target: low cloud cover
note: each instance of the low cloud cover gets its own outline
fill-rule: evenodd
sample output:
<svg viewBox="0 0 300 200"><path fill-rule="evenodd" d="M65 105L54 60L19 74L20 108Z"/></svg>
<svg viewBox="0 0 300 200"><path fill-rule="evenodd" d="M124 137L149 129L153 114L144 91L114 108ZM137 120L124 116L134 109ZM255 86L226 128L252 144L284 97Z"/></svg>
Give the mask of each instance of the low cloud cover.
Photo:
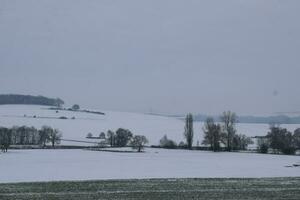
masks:
<svg viewBox="0 0 300 200"><path fill-rule="evenodd" d="M277 0L239 0L218 1L178 0L156 0L152 1L130 0L125 1L121 0L86 1L80 0L0 0L0 93L16 93L60 97L70 104L77 103L85 107L112 110L143 112L154 112L174 114L187 112L216 114L229 109L241 114L259 114L263 115L300 110L299 74L300 30L299 17L300 0L285 1Z"/></svg>

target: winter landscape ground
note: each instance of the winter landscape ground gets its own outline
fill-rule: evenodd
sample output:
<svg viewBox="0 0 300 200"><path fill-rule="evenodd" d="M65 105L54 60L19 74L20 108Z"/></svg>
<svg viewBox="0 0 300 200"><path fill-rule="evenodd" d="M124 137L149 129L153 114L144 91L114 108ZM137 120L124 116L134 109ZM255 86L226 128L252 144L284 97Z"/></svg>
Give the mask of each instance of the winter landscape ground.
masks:
<svg viewBox="0 0 300 200"><path fill-rule="evenodd" d="M293 167L294 164L300 164L299 156L269 155L250 153L235 153L221 152L217 153L202 151L177 150L155 149L149 148L143 153L119 153L82 150L11 150L6 154L0 155L0 183L17 182L25 182L75 180L126 179L171 178L239 178L282 177L300 177L300 167Z"/></svg>
<svg viewBox="0 0 300 200"><path fill-rule="evenodd" d="M255 200L300 200L300 92L299 88L300 60L300 0L214 0L156 0L0 0L0 200L66 200L115 199L128 200L155 200L159 199L182 200L196 199Z"/></svg>
<svg viewBox="0 0 300 200"><path fill-rule="evenodd" d="M208 196L213 199L299 199L300 171L299 165L300 161L299 156L276 155L238 152L217 152L161 149L157 148L146 148L143 153L114 152L96 151L85 147L85 149L51 149L13 150L0 154L0 199L7 199L142 199L206 199ZM157 145L164 134L178 142L183 140L184 121L174 118L144 114L104 111L105 115L101 115L63 110L49 110L49 107L32 105L1 105L0 110L0 117L1 125L6 127L27 125L39 128L46 124L59 129L63 134L63 139L90 142L85 136L90 132L96 135L109 129L115 130L120 127L130 129L134 133L142 134L149 138L149 145ZM265 135L268 131L268 124L237 124L237 131L248 136ZM195 133L194 145L203 140L202 123L197 121L194 125ZM62 141L61 145L85 146L97 144ZM281 125L292 130L300 126L296 125ZM68 119L59 119L64 116Z"/></svg>
<svg viewBox="0 0 300 200"><path fill-rule="evenodd" d="M90 142L92 140L86 139L86 135L90 132L97 137L101 132L106 132L110 129L115 131L119 128L123 128L130 129L135 134L145 135L149 141L149 145L158 145L159 141L165 134L178 143L184 140L183 131L184 133L184 121L174 118L154 115L135 113L107 111L99 110L105 113L105 115L101 115L86 113L67 111L59 111L57 114L56 110L49 110L47 106L29 105L0 105L0 121L2 126L10 127L15 125L20 126L25 125L39 128L44 125L48 125L54 128L58 128L63 134L63 139L77 140ZM250 136L261 136L266 135L269 130L269 124L245 124L241 123L236 126L238 132ZM203 122L194 122L194 145L197 145L197 140L201 144L203 137ZM300 126L297 124L282 124L281 126L293 131ZM67 141L62 141L61 145L92 145ZM59 119L59 117L66 117L69 119ZM70 118L75 117L75 119Z"/></svg>

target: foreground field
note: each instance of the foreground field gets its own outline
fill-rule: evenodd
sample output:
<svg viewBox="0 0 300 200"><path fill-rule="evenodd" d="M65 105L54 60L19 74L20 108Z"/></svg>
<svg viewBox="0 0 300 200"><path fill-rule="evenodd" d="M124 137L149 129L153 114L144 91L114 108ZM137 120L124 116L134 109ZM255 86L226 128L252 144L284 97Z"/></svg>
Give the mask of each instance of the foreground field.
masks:
<svg viewBox="0 0 300 200"><path fill-rule="evenodd" d="M279 199L292 200L296 200L300 199L300 178L269 178L267 179L163 179L129 180L92 181L72 182L55 182L33 183L5 184L0 184L0 199L12 200L33 199L66 199L79 200L83 199L87 200L92 199L120 199L124 200L129 199L173 199L240 199L251 199L274 200Z"/></svg>
<svg viewBox="0 0 300 200"><path fill-rule="evenodd" d="M293 164L298 164L300 160L299 156L268 155L249 153L239 153L217 152L219 153L200 151L176 150L157 149L147 148L145 153L124 153L102 152L85 150L10 150L8 153L0 154L0 182L4 183L15 182L58 181L120 179L137 179L160 178L250 178L273 177L300 177L300 167L293 167Z"/></svg>

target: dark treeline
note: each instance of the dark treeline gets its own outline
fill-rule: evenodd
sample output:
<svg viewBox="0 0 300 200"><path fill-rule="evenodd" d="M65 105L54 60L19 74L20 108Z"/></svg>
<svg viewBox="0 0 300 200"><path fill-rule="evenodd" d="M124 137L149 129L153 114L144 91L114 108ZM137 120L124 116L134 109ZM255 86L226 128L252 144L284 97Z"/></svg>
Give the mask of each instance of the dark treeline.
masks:
<svg viewBox="0 0 300 200"><path fill-rule="evenodd" d="M112 147L124 147L129 144L131 139L133 138L133 134L130 130L121 128L118 128L116 132L109 130L107 132L107 140L106 140L108 144Z"/></svg>
<svg viewBox="0 0 300 200"><path fill-rule="evenodd" d="M55 145L55 144L59 144L61 139L62 135L58 129L54 129L48 126L44 126L40 129L38 129L34 127L23 126L17 127L19 126L13 126L12 128L0 127L0 143L2 151L6 152L10 145L38 145L44 148L45 147L47 143L51 143L52 147L56 146Z"/></svg>
<svg viewBox="0 0 300 200"><path fill-rule="evenodd" d="M61 107L64 103L64 101L58 98L49 98L42 96L23 95L15 94L3 94L1 95L0 96L0 105L5 104L22 104L39 105L43 105Z"/></svg>
<svg viewBox="0 0 300 200"><path fill-rule="evenodd" d="M189 113L185 119L185 123L184 134L185 142L181 141L178 145L172 140L167 138L166 134L160 141L160 147L165 148L175 148L198 149L202 149L216 151L235 151L246 150L249 144L253 144L251 138L243 134L238 134L236 129L237 117L234 112L226 111L228 112L223 112L219 119L220 123L216 123L214 117L208 117L205 121L204 126L202 131L204 132L204 137L202 143L205 146L199 146L199 142L196 147L192 147L194 134L193 125L193 115Z"/></svg>
<svg viewBox="0 0 300 200"><path fill-rule="evenodd" d="M299 124L300 122L300 116L291 117L291 116L282 115L278 115L276 116L268 116L264 117L252 116L237 116L237 122L240 123L251 123L270 124L274 123L283 124ZM199 114L194 116L194 120L197 121L205 122L206 120L209 116L203 114ZM217 122L221 122L221 120L219 116L212 116L213 120ZM174 116L177 117L182 117L180 116Z"/></svg>
<svg viewBox="0 0 300 200"><path fill-rule="evenodd" d="M296 150L300 148L300 128L296 129L293 133L289 131L285 128L283 128L278 125L272 125L270 126L270 130L268 133L265 137L259 137L258 144L258 149L260 153L268 153L269 151L272 153L278 153L291 155L295 154Z"/></svg>
<svg viewBox="0 0 300 200"><path fill-rule="evenodd" d="M139 152L141 152L146 144L148 143L148 139L145 136L141 135L134 135L130 130L122 128L120 128L115 132L111 130L108 130L106 136L104 132L100 133L99 137L92 137L94 136L90 133L88 134L86 138L95 138L104 139L103 144L99 144L102 146L104 146L108 145L112 147L124 147L129 146L135 149Z"/></svg>
<svg viewBox="0 0 300 200"><path fill-rule="evenodd" d="M211 150L215 151L219 151L221 148L221 146L224 146L227 151L231 151L246 150L249 144L253 144L253 142L250 137L245 136L247 135L242 134L238 134L235 126L236 126L238 116L233 112L229 111L225 111L220 117L220 122L222 123L215 123L214 119L209 117L206 120L203 127L204 137L202 144L209 145Z"/></svg>

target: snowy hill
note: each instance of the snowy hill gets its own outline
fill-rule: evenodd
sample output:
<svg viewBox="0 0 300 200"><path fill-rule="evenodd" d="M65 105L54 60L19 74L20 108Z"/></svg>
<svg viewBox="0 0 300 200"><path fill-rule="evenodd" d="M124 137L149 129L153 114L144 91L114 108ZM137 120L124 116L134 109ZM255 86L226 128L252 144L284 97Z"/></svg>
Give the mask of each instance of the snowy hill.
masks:
<svg viewBox="0 0 300 200"><path fill-rule="evenodd" d="M27 105L0 105L0 126L5 126L9 127L14 125L23 126L21 125L34 126L38 128L44 125L48 125L54 128L58 128L63 134L63 139L86 141L92 141L86 138L86 136L90 131L94 136L98 136L102 132L106 132L110 129L115 131L119 128L123 128L130 129L135 134L145 135L149 140L149 144L158 144L160 139L165 133L171 138L177 141L183 141L183 134L184 124L182 121L172 118L133 113L104 111L106 115L100 115L89 113L76 112L64 110L49 110L49 107L45 106ZM78 145L82 145L82 143L62 142L62 144ZM61 117L65 117L69 119L58 119Z"/></svg>
<svg viewBox="0 0 300 200"><path fill-rule="evenodd" d="M14 125L21 126L23 125L32 126L39 128L44 125L48 125L54 128L58 128L63 134L63 139L86 141L91 142L90 138L86 140L86 136L90 131L94 136L98 136L101 132L105 132L110 129L115 131L119 128L123 128L130 129L135 134L145 135L149 140L149 145L157 145L162 137L167 134L169 138L174 140L178 143L183 140L184 122L176 118L152 115L124 112L100 111L105 113L105 115L92 114L92 113L75 112L64 110L49 110L49 107L45 106L29 105L0 105L0 126L10 127ZM266 135L268 131L268 124L241 124L243 123L237 125L237 129L238 133L242 133L248 136ZM202 132L203 122L194 122L194 145L196 145L198 140L200 145L203 137L203 130ZM300 125L294 124L292 125L281 125L292 131L300 126ZM83 143L67 142L63 140L62 144L67 145L83 145ZM65 117L69 119L58 119L61 117ZM86 145L91 145L87 143Z"/></svg>

